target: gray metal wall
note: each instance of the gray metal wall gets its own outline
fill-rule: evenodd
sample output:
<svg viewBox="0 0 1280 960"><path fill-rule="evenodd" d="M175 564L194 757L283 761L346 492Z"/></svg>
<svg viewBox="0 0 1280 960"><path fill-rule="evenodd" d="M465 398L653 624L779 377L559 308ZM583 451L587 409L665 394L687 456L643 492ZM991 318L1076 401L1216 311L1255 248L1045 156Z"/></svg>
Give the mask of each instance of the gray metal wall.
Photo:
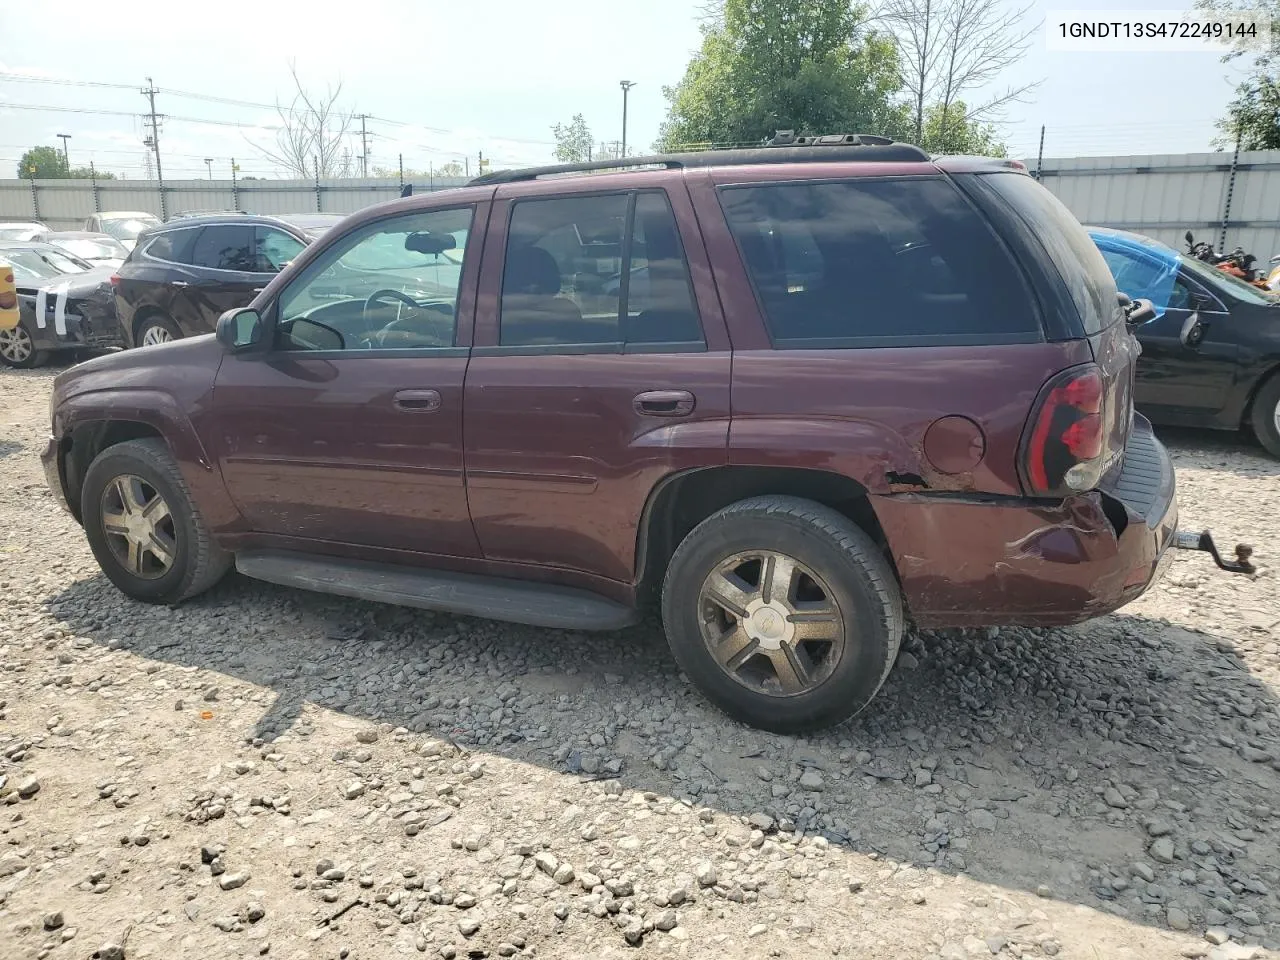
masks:
<svg viewBox="0 0 1280 960"><path fill-rule="evenodd" d="M1274 254L1280 254L1280 151L1241 152L1233 174L1233 152L1215 153L1059 159L1045 159L1041 169L1041 182L1059 197L1083 223L1135 231L1184 250L1183 234L1189 229L1221 249L1223 223L1226 219L1225 250L1240 245L1264 264ZM1034 159L1027 164L1035 170Z"/></svg>
<svg viewBox="0 0 1280 960"><path fill-rule="evenodd" d="M399 180L371 179L323 179L318 184L312 180L240 180L236 182L202 180L165 182L165 202L169 215L182 211L242 209L252 213L269 214L317 212L350 213L374 203L399 197L402 188ZM65 180L0 180L0 220L38 219L57 229L81 229L86 218L98 211L145 211L161 216L160 192L157 181L123 180L97 181ZM435 178L423 183L414 182L415 193L463 185L467 178Z"/></svg>
<svg viewBox="0 0 1280 960"><path fill-rule="evenodd" d="M1220 246L1223 223L1227 219L1225 248L1241 245L1264 263L1280 249L1280 151L1241 152L1233 173L1233 153L1045 159L1040 167L1041 182L1061 198L1082 222L1140 232L1183 249L1182 234L1188 229ZM254 213L349 212L400 195L398 180L366 179L320 180L318 195L314 180L238 180L234 195L232 181L166 181L165 192L168 213L186 210L240 208ZM140 210L161 214L159 187L155 181L97 181L96 192L91 182L67 180L33 182L19 180L0 180L0 220L37 217L62 229L78 228L94 210ZM465 178L437 178L428 183L415 183L415 191L463 185Z"/></svg>

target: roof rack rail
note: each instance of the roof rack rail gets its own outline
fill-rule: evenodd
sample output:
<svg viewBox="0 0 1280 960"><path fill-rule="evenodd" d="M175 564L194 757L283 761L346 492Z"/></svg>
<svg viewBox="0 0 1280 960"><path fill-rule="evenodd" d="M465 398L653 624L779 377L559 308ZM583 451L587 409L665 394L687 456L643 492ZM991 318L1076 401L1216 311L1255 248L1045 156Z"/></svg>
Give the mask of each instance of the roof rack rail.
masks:
<svg viewBox="0 0 1280 960"><path fill-rule="evenodd" d="M573 174L651 168L673 169L761 164L819 162L927 162L930 156L919 147L894 141L890 138L867 134L843 134L812 137L795 137L792 131L778 131L775 137L756 148L718 150L621 158L580 163L561 164L493 172L471 179L467 185L486 185L530 181L545 177Z"/></svg>

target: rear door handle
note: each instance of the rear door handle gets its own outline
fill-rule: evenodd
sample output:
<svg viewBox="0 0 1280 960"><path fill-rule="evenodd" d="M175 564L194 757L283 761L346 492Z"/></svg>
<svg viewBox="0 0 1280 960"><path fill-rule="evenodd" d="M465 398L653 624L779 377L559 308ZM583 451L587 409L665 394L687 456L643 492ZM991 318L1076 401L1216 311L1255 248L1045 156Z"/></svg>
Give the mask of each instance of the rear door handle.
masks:
<svg viewBox="0 0 1280 960"><path fill-rule="evenodd" d="M176 280L174 281L170 281L170 286L177 287L186 287L190 284L186 281Z"/></svg>
<svg viewBox="0 0 1280 960"><path fill-rule="evenodd" d="M689 416L695 408L695 396L687 390L656 390L640 393L634 397L633 406L636 412L644 416L677 417Z"/></svg>
<svg viewBox="0 0 1280 960"><path fill-rule="evenodd" d="M429 413L438 411L441 407L442 399L440 393L433 389L407 389L398 391L393 396L393 403L397 409L407 412Z"/></svg>

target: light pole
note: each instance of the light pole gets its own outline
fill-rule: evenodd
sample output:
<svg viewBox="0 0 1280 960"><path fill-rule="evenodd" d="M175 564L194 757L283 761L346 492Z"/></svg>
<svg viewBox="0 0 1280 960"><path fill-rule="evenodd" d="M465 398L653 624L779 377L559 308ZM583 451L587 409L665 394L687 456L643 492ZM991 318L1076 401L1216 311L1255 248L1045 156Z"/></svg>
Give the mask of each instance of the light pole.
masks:
<svg viewBox="0 0 1280 960"><path fill-rule="evenodd" d="M64 159L69 169L70 168L69 159L69 154L67 141L71 138L72 135L62 134L55 135L63 141Z"/></svg>
<svg viewBox="0 0 1280 960"><path fill-rule="evenodd" d="M213 161L213 158L204 158L208 171L208 178L211 182L213 178L211 170L211 165Z"/></svg>
<svg viewBox="0 0 1280 960"><path fill-rule="evenodd" d="M626 154L627 134L627 107L629 90L637 83L626 80L621 80L620 85L623 95L622 129L621 150L621 158L625 158Z"/></svg>

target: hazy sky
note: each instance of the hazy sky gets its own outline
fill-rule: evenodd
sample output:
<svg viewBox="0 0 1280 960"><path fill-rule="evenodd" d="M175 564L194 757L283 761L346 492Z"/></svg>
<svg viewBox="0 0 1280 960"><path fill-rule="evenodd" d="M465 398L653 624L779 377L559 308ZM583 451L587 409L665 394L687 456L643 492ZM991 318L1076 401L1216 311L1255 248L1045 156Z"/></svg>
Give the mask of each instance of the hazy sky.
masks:
<svg viewBox="0 0 1280 960"><path fill-rule="evenodd" d="M346 106L370 115L372 165L394 167L399 152L411 168L470 156L473 174L480 149L498 166L550 160L552 126L582 112L599 141L621 137L621 79L638 82L630 94L629 143L648 148L666 111L661 87L676 82L700 41L695 4L685 0L616 4L582 0L493 0L450 4L417 0L216 5L175 0L5 2L0 3L0 36L9 40L0 46L0 176L11 177L20 152L34 143L61 144L55 134L69 133L72 164L89 162L136 178L145 175L141 115L147 102L137 91L150 75L159 88L261 104L249 106L160 94L165 178L206 176L205 157L214 158L213 175L226 177L233 156L245 174L271 174L273 166L253 144L270 142L274 100L291 92L287 63L294 58L305 82L316 87L341 80ZM1005 133L1016 155L1034 156L1041 123L1048 125L1045 156L1202 151L1241 71L1218 63L1218 53L1049 53L1041 29L1026 60L996 86L1042 81L1026 102L1008 109ZM1035 1L1028 24L1064 8L1109 11L1117 5L1100 0ZM12 79L13 74L121 86L72 86ZM1171 0L1123 0L1127 9L1169 9ZM18 105L64 108L60 111L18 109Z"/></svg>

